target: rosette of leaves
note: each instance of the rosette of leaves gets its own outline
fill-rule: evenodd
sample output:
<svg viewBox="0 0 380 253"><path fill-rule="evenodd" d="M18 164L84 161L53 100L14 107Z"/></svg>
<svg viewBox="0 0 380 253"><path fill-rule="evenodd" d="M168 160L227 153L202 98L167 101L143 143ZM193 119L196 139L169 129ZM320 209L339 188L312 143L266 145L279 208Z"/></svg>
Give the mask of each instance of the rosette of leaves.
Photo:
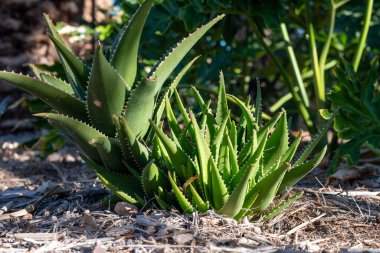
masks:
<svg viewBox="0 0 380 253"><path fill-rule="evenodd" d="M224 17L218 16L183 39L167 52L145 77L140 80L136 80L138 53L140 39L144 25L154 1L146 0L139 8L130 20L128 24L123 27L111 46L103 54L103 47L99 44L96 49L91 66L75 56L60 36L49 18L45 15L48 31L48 35L55 46L66 75L67 82L35 68L37 79L11 72L0 72L0 79L6 80L41 99L52 108L53 113L41 113L37 115L49 119L50 123L59 130L72 142L78 147L86 162L95 170L102 182L120 197L133 203L142 202L144 197L142 186L133 176L140 178L144 167L153 167L152 163L148 164L150 151L146 145L149 141L150 124L149 120L153 118L161 119L163 105L162 98L166 91L162 91L162 87L169 76L192 47L213 25ZM182 76L196 59L194 59L182 70L171 86L176 86Z"/></svg>
<svg viewBox="0 0 380 253"><path fill-rule="evenodd" d="M339 138L349 141L339 147L332 163L331 172L335 171L342 159L346 161L350 167L358 162L360 155L360 149L364 146L371 150L376 154L380 156L380 89L378 75L379 61L377 56L371 62L371 66L369 70L356 72L350 63L344 61L341 67L337 68L336 73L339 81L339 85L335 85L332 92L327 96L331 100L333 108L339 108L339 112L334 119L334 129L337 133ZM323 109L322 116L330 117L327 111Z"/></svg>
<svg viewBox="0 0 380 253"><path fill-rule="evenodd" d="M205 102L197 90L193 88L194 95L201 109L201 113L197 114L190 110L186 110L176 90L173 91L180 113L181 123L175 118L169 99L171 92L165 97L165 108L170 137L166 135L162 127L158 126L151 120L151 123L156 134L153 154L157 164L161 164L168 169L168 177L176 198L183 211L190 212L196 209L203 212L209 209L214 209L219 213L239 220L245 216L255 217L266 211L266 219L271 218L303 194L298 193L278 204L274 209L268 210L275 197L289 189L315 167L322 159L326 151L326 146L310 160L306 161L327 130L327 126L319 133L298 158L293 158L301 140L301 134L289 145L287 116L284 110L263 125L262 120L260 90L254 107L225 92L223 75L221 73L216 111L212 110L210 102ZM239 106L242 113L239 120L234 120L230 114L227 102L229 100Z"/></svg>

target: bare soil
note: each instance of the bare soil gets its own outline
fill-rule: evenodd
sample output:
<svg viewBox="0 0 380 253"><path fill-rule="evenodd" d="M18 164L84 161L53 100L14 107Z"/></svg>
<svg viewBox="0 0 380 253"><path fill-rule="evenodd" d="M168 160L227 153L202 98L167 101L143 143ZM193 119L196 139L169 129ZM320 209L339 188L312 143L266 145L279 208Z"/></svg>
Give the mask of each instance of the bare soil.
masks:
<svg viewBox="0 0 380 253"><path fill-rule="evenodd" d="M83 164L74 147L68 146L44 159L38 151L20 149L19 144L31 137L31 133L0 136L0 252L189 252L380 252L380 185L379 174L370 175L346 186L324 187L324 171L320 169L316 170L295 188L306 192L302 198L274 219L266 223L244 221L239 223L212 212L185 215L175 210L169 211L138 209L120 202L117 208L102 205L101 200L110 193L101 185L92 171Z"/></svg>

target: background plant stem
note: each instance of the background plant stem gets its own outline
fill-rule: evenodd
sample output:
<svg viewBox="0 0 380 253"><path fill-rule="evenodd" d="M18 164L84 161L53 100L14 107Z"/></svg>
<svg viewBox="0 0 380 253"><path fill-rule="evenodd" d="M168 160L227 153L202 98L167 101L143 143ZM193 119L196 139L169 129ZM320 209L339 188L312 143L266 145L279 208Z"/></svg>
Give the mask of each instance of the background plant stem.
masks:
<svg viewBox="0 0 380 253"><path fill-rule="evenodd" d="M370 24L371 17L373 8L373 0L368 0L366 10L364 23L359 43L353 59L353 66L355 71L357 71L360 61L362 54L364 50L365 44L367 37Z"/></svg>

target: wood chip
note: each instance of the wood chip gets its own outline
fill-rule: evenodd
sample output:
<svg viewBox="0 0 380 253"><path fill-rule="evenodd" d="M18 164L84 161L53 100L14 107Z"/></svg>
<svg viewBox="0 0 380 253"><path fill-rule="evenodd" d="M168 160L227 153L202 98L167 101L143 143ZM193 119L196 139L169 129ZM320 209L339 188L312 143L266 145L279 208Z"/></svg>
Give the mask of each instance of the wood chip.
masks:
<svg viewBox="0 0 380 253"><path fill-rule="evenodd" d="M21 210L7 214L2 215L0 216L0 220L5 220L13 218L18 217L24 216L29 214L27 210L25 209L23 209Z"/></svg>
<svg viewBox="0 0 380 253"><path fill-rule="evenodd" d="M16 233L13 235L15 239L20 240L25 240L29 239L37 241L50 241L57 240L58 236L58 233Z"/></svg>

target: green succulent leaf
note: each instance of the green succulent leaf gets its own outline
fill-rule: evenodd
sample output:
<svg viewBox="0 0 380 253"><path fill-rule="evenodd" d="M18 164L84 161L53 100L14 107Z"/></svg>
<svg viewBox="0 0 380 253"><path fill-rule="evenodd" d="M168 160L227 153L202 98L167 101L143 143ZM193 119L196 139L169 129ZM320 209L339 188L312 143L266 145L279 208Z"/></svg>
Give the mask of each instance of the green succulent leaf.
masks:
<svg viewBox="0 0 380 253"><path fill-rule="evenodd" d="M137 64L139 44L143 28L151 8L153 4L154 0L146 0L139 8L130 20L128 24L123 27L114 43L115 43L113 53L112 51L111 64L126 82L127 87L129 90L132 88L135 81L137 70Z"/></svg>
<svg viewBox="0 0 380 253"><path fill-rule="evenodd" d="M255 150L253 154L239 170L231 182L231 186L234 190L240 184L242 184L243 177L245 180L250 179L256 174L259 168L257 162L259 162L262 157L265 148L267 144L268 129L263 136L266 136L259 144L257 148ZM249 177L247 176L250 175Z"/></svg>
<svg viewBox="0 0 380 253"><path fill-rule="evenodd" d="M93 62L91 73L87 89L87 105L89 116L93 125L109 136L115 136L116 130L112 119L113 115L120 116L123 110L126 92L126 88L124 82L119 75L113 68L103 55L101 46L99 45L96 50L95 56Z"/></svg>
<svg viewBox="0 0 380 253"><path fill-rule="evenodd" d="M306 175L314 168L318 165L323 158L326 152L327 148L326 145L313 159L309 161L299 165L295 166L285 174L285 176L281 184L279 191L282 192L286 190L291 188L294 185Z"/></svg>
<svg viewBox="0 0 380 253"><path fill-rule="evenodd" d="M94 145L98 151L103 162L103 163L108 170L125 174L129 174L126 172L128 172L123 162L123 158L121 150L119 144L116 140L105 137L98 137L91 140L90 139L90 144Z"/></svg>
<svg viewBox="0 0 380 253"><path fill-rule="evenodd" d="M201 27L177 44L174 48L170 49L163 59L152 69L148 76L148 77L157 76L156 95L160 91L162 86L171 73L176 67L178 64L188 52L201 37L214 25L224 17L224 15L220 15L215 18L206 24Z"/></svg>
<svg viewBox="0 0 380 253"><path fill-rule="evenodd" d="M146 134L150 126L149 122L152 118L154 110L155 102L155 89L157 85L157 79L155 78L151 79L145 78L130 92L130 96L124 109L123 113L126 120L132 132L138 140L142 139Z"/></svg>
<svg viewBox="0 0 380 253"><path fill-rule="evenodd" d="M190 183L189 187L193 198L193 203L194 201L195 205L200 212L206 212L208 210L209 206L201 197L200 195L192 185Z"/></svg>
<svg viewBox="0 0 380 253"><path fill-rule="evenodd" d="M302 191L293 195L289 198L283 201L276 206L270 210L263 216L262 221L265 222L271 219L276 216L292 204L303 196L303 192Z"/></svg>
<svg viewBox="0 0 380 253"><path fill-rule="evenodd" d="M89 70L87 66L68 49L64 43L63 43L53 35L49 35L50 38L58 50L65 60L70 66L75 74L79 76L78 77L82 86L83 89L84 84L85 85L88 79L89 74Z"/></svg>
<svg viewBox="0 0 380 253"><path fill-rule="evenodd" d="M245 162L253 153L258 144L256 131L254 131L253 135L244 145L240 151L238 155L238 164L242 166Z"/></svg>
<svg viewBox="0 0 380 253"><path fill-rule="evenodd" d="M243 114L245 119L246 119L247 128L248 138L251 137L251 134L254 128L255 129L257 130L258 128L257 124L252 114L250 109L248 108L246 104L245 104L240 100L234 96L232 95L228 95L228 96L233 102L239 106L242 111Z"/></svg>
<svg viewBox="0 0 380 253"><path fill-rule="evenodd" d="M179 137L181 133L181 129L177 121L173 111L169 100L167 96L166 96L164 100L165 100L165 107L167 120L171 130L175 134L173 135Z"/></svg>
<svg viewBox="0 0 380 253"><path fill-rule="evenodd" d="M210 150L208 145L206 141L203 137L196 120L194 114L190 110L190 116L192 124L194 127L194 136L197 147L198 154L201 174L200 175L201 181L209 196L213 195L212 196L212 203L215 207L218 210L224 206L228 198L228 193L227 188L223 181L214 161Z"/></svg>
<svg viewBox="0 0 380 253"><path fill-rule="evenodd" d="M50 37L55 45L57 53L59 57L65 71L67 78L73 89L80 98L84 99L84 89L85 91L88 75L88 70L86 75L85 73L81 73L85 76L83 76L75 70L75 66L78 67L83 64L76 58L67 47L64 41L58 33L54 25L48 15L44 14L45 21L47 25L48 30ZM69 62L66 57L69 57L74 63L74 67ZM61 51L62 50L68 55L65 57Z"/></svg>
<svg viewBox="0 0 380 253"><path fill-rule="evenodd" d="M154 197L154 196L159 194L159 187L166 189L168 189L170 184L167 177L164 174L156 165L154 161L150 161L145 167L142 172L142 176L141 174L143 187L145 194L149 197Z"/></svg>
<svg viewBox="0 0 380 253"><path fill-rule="evenodd" d="M186 197L179 188L175 182L174 183L173 177L169 171L169 180L171 184L175 195L181 208L185 213L189 213L193 212L193 207Z"/></svg>
<svg viewBox="0 0 380 253"><path fill-rule="evenodd" d="M91 160L85 157L83 157L84 160L96 173L101 182L108 188L116 195L123 200L128 202L134 204L138 203L139 196L143 196L141 186L139 181L134 178L130 176L126 176L116 172L112 172L100 166Z"/></svg>
<svg viewBox="0 0 380 253"><path fill-rule="evenodd" d="M85 89L89 74L89 70L87 66L68 49L64 43L63 43L53 35L49 34L49 37L52 41L63 60L62 62L65 69L68 74L68 79L73 81L72 82L76 84L71 84L80 92Z"/></svg>
<svg viewBox="0 0 380 253"><path fill-rule="evenodd" d="M265 147L266 151L264 159L264 167L265 169L269 169L277 163L288 148L288 132L286 114L284 111L283 113L277 124L276 128L269 138Z"/></svg>
<svg viewBox="0 0 380 253"><path fill-rule="evenodd" d="M165 102L164 98L167 96L169 100L174 92L176 92L176 89L179 83L190 68L196 60L198 60L200 56L196 56L198 57L193 58L178 74L173 81L169 86L167 90L161 97L162 97L161 101L157 102L158 107L156 105L154 116L156 124L160 121L165 107Z"/></svg>
<svg viewBox="0 0 380 253"><path fill-rule="evenodd" d="M7 81L20 88L34 95L46 103L50 106L57 111L61 113L78 119L84 121L88 122L86 109L84 103L78 99L73 97L69 94L64 91L42 81L26 76L14 73L8 72L0 72L0 79Z"/></svg>
<svg viewBox="0 0 380 253"><path fill-rule="evenodd" d="M227 97L225 89L225 84L223 72L220 72L219 79L219 85L218 102L216 114L216 119L215 117L216 122L218 125L222 124L224 120L229 118L229 111L227 103Z"/></svg>
<svg viewBox="0 0 380 253"><path fill-rule="evenodd" d="M177 144L173 141L167 136L165 134L157 125L156 126L152 120L151 124L157 136L163 145L168 155L168 159L170 159L170 163L176 170L177 174L183 178L188 178L194 176L194 168L190 159L182 149L176 145ZM186 169L189 168L187 164L191 164L190 169Z"/></svg>
<svg viewBox="0 0 380 253"><path fill-rule="evenodd" d="M185 125L188 126L190 125L190 119L183 104L179 94L177 90L175 89L174 88L175 99L176 97L177 104L181 113L181 115L183 118Z"/></svg>
<svg viewBox="0 0 380 253"><path fill-rule="evenodd" d="M212 141L212 147L213 155L215 158L215 160L218 160L219 150L220 149L223 138L226 136L225 132L228 121L228 117L227 116L221 124L214 139Z"/></svg>
<svg viewBox="0 0 380 253"><path fill-rule="evenodd" d="M94 140L92 139L106 137L104 134L88 125L85 123L75 119L63 115L51 113L40 113L34 115L36 116L43 117L48 119L53 122L55 127L62 131L67 135L73 140L75 145L80 149L83 154L92 160L96 162L102 162L101 158L95 146L90 143Z"/></svg>
<svg viewBox="0 0 380 253"><path fill-rule="evenodd" d="M139 141L133 133L129 126L128 122L124 117L120 117L119 120L118 136L121 143L126 146L123 149L124 157L130 160L134 163L140 168L142 168L148 163L149 159L149 152L146 146Z"/></svg>
<svg viewBox="0 0 380 253"><path fill-rule="evenodd" d="M248 212L250 216L254 216L262 212L268 207L275 197L278 191L279 187L286 172L291 166L289 163L284 163L277 169L273 171L264 177L263 176L262 180L256 183L253 188L251 188L247 195L246 200L241 211L234 217L237 219L241 219Z"/></svg>
<svg viewBox="0 0 380 253"><path fill-rule="evenodd" d="M302 133L303 132L299 133L295 140L292 143L281 158L281 163L286 162L291 162L292 159L297 150L298 147L302 139Z"/></svg>
<svg viewBox="0 0 380 253"><path fill-rule="evenodd" d="M257 134L258 143L259 142L265 137L265 132L267 129L270 133L274 127L282 116L283 112L282 111L278 113L272 118L261 128L259 130Z"/></svg>
<svg viewBox="0 0 380 253"><path fill-rule="evenodd" d="M76 96L75 92L69 84L62 80L58 78L48 74L42 73L40 73L40 80L41 80L63 91L74 97Z"/></svg>
<svg viewBox="0 0 380 253"><path fill-rule="evenodd" d="M317 136L312 137L312 140L304 150L297 160L294 162L293 167L295 167L303 163L311 154L321 140L326 134L329 128L333 122L335 117L336 111L334 114L334 117L332 117L322 126L320 130L316 135Z"/></svg>
<svg viewBox="0 0 380 253"><path fill-rule="evenodd" d="M227 136L227 144L229 148L230 168L231 172L230 170L231 175L230 176L231 178L235 176L238 173L239 169L237 157L236 151L236 147L233 145L232 141L231 141L229 136Z"/></svg>
<svg viewBox="0 0 380 253"><path fill-rule="evenodd" d="M202 111L204 112L207 106L199 91L193 86L191 86L191 90L195 99L197 102Z"/></svg>
<svg viewBox="0 0 380 253"><path fill-rule="evenodd" d="M266 142L266 139L264 139L255 152L251 159L247 163L247 165L242 168L238 173L235 178L235 185L237 185L230 196L226 204L220 211L220 213L227 216L232 217L236 216L241 210L244 204L245 199L247 191L249 188L249 184L253 177L259 169L259 163L263 153Z"/></svg>

